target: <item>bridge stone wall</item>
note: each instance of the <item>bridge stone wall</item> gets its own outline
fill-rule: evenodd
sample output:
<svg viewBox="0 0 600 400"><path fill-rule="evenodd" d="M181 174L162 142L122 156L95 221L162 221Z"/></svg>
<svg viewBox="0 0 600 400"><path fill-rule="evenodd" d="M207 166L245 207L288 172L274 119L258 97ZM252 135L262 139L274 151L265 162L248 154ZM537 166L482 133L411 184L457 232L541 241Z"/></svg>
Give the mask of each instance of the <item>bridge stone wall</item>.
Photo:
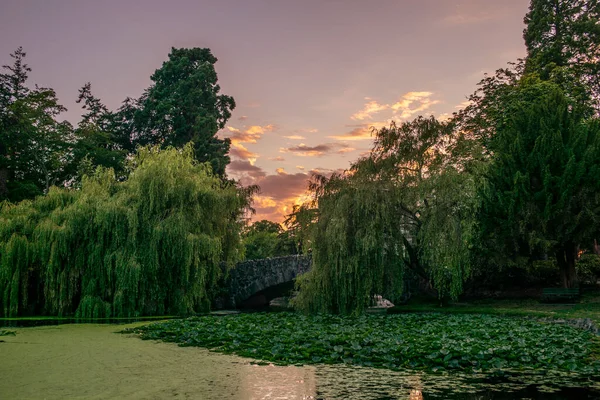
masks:
<svg viewBox="0 0 600 400"><path fill-rule="evenodd" d="M306 272L310 269L312 262L310 256L298 255L294 255L256 260L252 260L239 263L229 272L228 289L229 297L226 302L228 307L234 307L258 292L273 286L292 281L297 276Z"/></svg>

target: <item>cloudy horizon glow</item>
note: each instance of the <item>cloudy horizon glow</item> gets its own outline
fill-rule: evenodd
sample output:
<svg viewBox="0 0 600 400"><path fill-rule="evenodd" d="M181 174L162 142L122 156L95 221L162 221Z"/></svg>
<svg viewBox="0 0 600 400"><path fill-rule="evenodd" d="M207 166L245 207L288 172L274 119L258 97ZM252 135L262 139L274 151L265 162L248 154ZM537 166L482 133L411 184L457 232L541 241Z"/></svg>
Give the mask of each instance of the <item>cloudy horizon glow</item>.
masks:
<svg viewBox="0 0 600 400"><path fill-rule="evenodd" d="M32 69L29 82L55 89L60 100L69 110L63 117L76 124L82 112L75 102L79 88L90 81L93 93L114 111L126 97L139 97L150 84L150 75L166 59L171 47L208 47L219 60L216 66L222 93L233 96L238 104L227 126L218 135L232 139L228 174L246 184L258 184L262 188L254 203L257 213L253 219L268 219L280 222L301 199L311 172L325 173L346 168L372 146L371 127L379 128L393 121L406 121L423 114L446 118L463 106L483 75L526 55L522 38L523 20L529 0L422 0L336 1L332 0L279 1L273 0L234 1L148 0L142 3L134 0L107 0L100 2L73 0L4 0L0 6L0 64L10 63L9 54L21 45L27 53L27 62Z"/></svg>

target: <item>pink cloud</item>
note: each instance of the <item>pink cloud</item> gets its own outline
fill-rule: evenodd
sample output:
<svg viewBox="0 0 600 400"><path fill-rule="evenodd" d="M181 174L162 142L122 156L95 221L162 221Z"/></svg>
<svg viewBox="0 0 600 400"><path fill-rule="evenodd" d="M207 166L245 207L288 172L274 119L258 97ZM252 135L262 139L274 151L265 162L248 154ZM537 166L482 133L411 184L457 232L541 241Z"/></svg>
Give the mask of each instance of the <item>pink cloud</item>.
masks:
<svg viewBox="0 0 600 400"><path fill-rule="evenodd" d="M298 156L307 157L321 157L331 153L335 153L342 154L349 151L353 151L354 149L343 143L329 143L321 144L313 146L309 146L302 143L298 145L285 148L280 148L280 152L287 153L292 153Z"/></svg>
<svg viewBox="0 0 600 400"><path fill-rule="evenodd" d="M229 153L234 159L247 160L251 160L253 163L259 156L258 154L250 151L242 145L240 144L236 144L231 147Z"/></svg>

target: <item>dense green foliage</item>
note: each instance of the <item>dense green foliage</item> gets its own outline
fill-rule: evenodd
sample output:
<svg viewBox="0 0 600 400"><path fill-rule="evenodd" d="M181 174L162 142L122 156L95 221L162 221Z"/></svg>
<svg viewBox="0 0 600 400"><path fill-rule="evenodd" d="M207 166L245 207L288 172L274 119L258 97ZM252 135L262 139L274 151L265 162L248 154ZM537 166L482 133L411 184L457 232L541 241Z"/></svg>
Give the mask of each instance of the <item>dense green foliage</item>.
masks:
<svg viewBox="0 0 600 400"><path fill-rule="evenodd" d="M26 53L20 47L11 55L14 63L4 66L0 76L0 200L19 201L48 193L51 186L79 186L83 175L92 173L97 166L113 168L119 179L125 179L125 160L133 154L138 145L154 145L181 148L190 141L194 141L194 157L201 162L210 162L215 173L223 178L228 162L229 140L216 138L217 131L223 128L235 106L233 98L221 94L214 65L217 60L208 49L172 49L168 61L151 76L153 83L139 99L126 99L118 111L111 111L92 94L91 83L86 83L80 90L78 100L84 111L81 119L75 127L59 118L66 108L59 103L52 89L35 86L31 88L27 77L31 70L25 62Z"/></svg>
<svg viewBox="0 0 600 400"><path fill-rule="evenodd" d="M295 304L306 311L360 312L378 293L396 302L406 290L404 275L410 271L435 288L439 297L457 297L473 269L475 280L496 275L509 276L513 268L531 269L536 260L554 257L561 268L563 286L576 285L575 262L578 245L592 242L599 217L597 178L598 166L598 122L593 119L598 97L598 53L600 38L597 22L600 4L595 1L533 0L525 20L524 38L527 49L527 58L484 78L470 99L471 103L448 124L420 117L415 120L375 131L375 144L369 156L354 163L349 171L329 178L317 177L311 185L315 198L311 212L308 205L289 217L313 251L314 270L299 280L301 292ZM309 226L299 224L297 215L308 216Z"/></svg>
<svg viewBox="0 0 600 400"><path fill-rule="evenodd" d="M171 149L143 148L129 161L130 177L124 182L117 181L113 171L100 168L91 177L84 177L81 190L51 188L48 194L16 205L5 203L0 210L0 314L6 316L29 314L74 315L81 317L95 317L179 314L187 314L208 308L215 285L221 273L221 261L231 265L241 257L240 217L248 203L248 194L214 176L209 165L195 163L191 145L182 150Z"/></svg>
<svg viewBox="0 0 600 400"><path fill-rule="evenodd" d="M514 279L549 257L558 261L545 263L560 267L562 286L576 286L576 259L579 250L592 250L598 231L596 227L600 211L594 170L598 168L598 114L600 95L598 52L600 48L600 29L597 23L600 12L600 4L596 1L532 0L525 21L524 36L528 57L483 78L476 93L470 96L471 104L454 117L457 125L481 151L472 154L486 163L479 178L478 197L481 212L477 217L477 230L471 245L475 284L497 284L532 283L536 279Z"/></svg>
<svg viewBox="0 0 600 400"><path fill-rule="evenodd" d="M582 114L568 99L557 85L547 82L524 78L513 92L513 101L506 104L511 106L505 111L511 116L491 140L489 147L494 154L487 169L485 184L481 191L481 233L490 249L504 249L504 253L537 256L549 254L555 256L562 272L562 283L566 288L575 285L575 264L577 245L591 239L597 231L596 227L600 219L600 187L597 177L600 172L600 126L597 121L587 121Z"/></svg>
<svg viewBox="0 0 600 400"><path fill-rule="evenodd" d="M600 256L595 254L582 254L579 258L576 265L577 269L577 276L580 281L593 284L600 280Z"/></svg>
<svg viewBox="0 0 600 400"><path fill-rule="evenodd" d="M20 47L12 54L13 64L4 66L4 72L0 74L0 200L7 199L18 201L48 192L50 186L61 183L69 177L68 166L70 162L70 145L72 126L67 122L59 122L56 117L66 109L59 104L54 90L36 86L33 90L27 86L28 73L32 70L24 63L25 54Z"/></svg>
<svg viewBox="0 0 600 400"><path fill-rule="evenodd" d="M75 144L72 148L71 172L76 178L93 173L94 169L99 166L113 169L118 178L124 177L125 158L134 148L128 139L118 134L115 128L114 116L102 102L91 93L91 84L87 83L80 90L77 102L81 104L85 112L73 133Z"/></svg>
<svg viewBox="0 0 600 400"><path fill-rule="evenodd" d="M555 80L577 99L586 102L592 101L598 111L600 107L600 32L600 2L596 0L532 0L527 14L524 21L526 25L523 36L527 50L526 67L526 73L538 73L543 80Z"/></svg>
<svg viewBox="0 0 600 400"><path fill-rule="evenodd" d="M181 147L190 141L194 143L194 155L199 162L211 162L213 170L217 175L224 175L226 165L230 162L228 154L230 143L229 139L220 139L215 136L218 131L224 127L235 107L235 102L232 97L220 94L220 87L217 83L217 76L214 65L217 61L209 49L203 48L180 49L172 48L168 59L151 77L153 83L137 101L125 103L118 114L124 123L124 134L130 138L134 144Z"/></svg>
<svg viewBox="0 0 600 400"><path fill-rule="evenodd" d="M299 280L300 294L295 305L306 311L319 312L360 313L378 293L395 302L406 297L406 271L419 277L426 287L433 287L440 298L456 298L463 290L465 280L473 278L469 285L486 284L495 279L510 285L525 271L539 270L543 259L556 258L556 263L545 262L544 266L559 266L562 286L569 287L577 284L575 264L579 248L591 249L600 219L600 189L597 178L600 166L600 124L595 116L600 92L598 83L600 36L598 21L600 3L593 1L533 0L525 20L524 38L528 57L483 78L470 103L447 124L423 117L374 131L375 143L370 155L355 162L346 173L314 178L311 187L315 201L298 209L287 219L293 231L313 252L314 269ZM553 273L544 282L554 284ZM520 283L534 282L526 276Z"/></svg>
<svg viewBox="0 0 600 400"><path fill-rule="evenodd" d="M29 86L25 54L20 47L0 76L0 199L13 202L0 205L0 308L5 315L40 313L91 316L185 313L207 308L222 260L229 264L239 258L256 259L303 252L312 253L314 269L297 281L301 292L294 304L303 311L359 314L380 294L396 303L408 299L412 285L435 294L442 301L459 297L468 281L472 288L496 279L496 284L555 284L551 268L561 269L563 287L577 286L576 263L580 250L600 252L591 246L599 234L600 217L600 123L597 116L600 108L600 2L596 0L532 0L525 21L526 58L483 78L469 105L447 122L421 117L373 131L376 140L370 154L354 162L349 170L328 177L315 176L310 185L314 201L295 208L284 223L287 229L268 221L260 221L240 231L239 218L255 188L237 190L225 177L230 142L215 135L228 121L235 106L234 98L220 93L213 55L209 49L171 49L168 59L151 77L151 84L138 99L127 98L119 109L111 112L92 92L90 83L83 85L78 100L85 112L76 127L58 118L64 110L52 89ZM593 284L595 260L588 258L581 269ZM155 146L134 153L137 146Z"/></svg>
<svg viewBox="0 0 600 400"><path fill-rule="evenodd" d="M291 255L296 253L296 247L293 241L280 224L266 220L263 220L255 222L244 229L243 236L243 240L245 248L245 259L252 260Z"/></svg>
<svg viewBox="0 0 600 400"><path fill-rule="evenodd" d="M440 298L449 297L455 298L461 293L464 280L469 276L469 239L473 231L474 189L473 174L467 169L473 166L469 157L464 157L463 138L454 131L452 125L440 122L433 118L418 118L413 121L375 131L375 143L370 156L360 160L346 174L335 174L329 178L317 177L312 186L316 200L317 216L312 232L313 269L301 280L301 293L295 304L305 311L347 313L359 313L369 304L375 294L381 294L393 301L400 300L404 290L404 271L410 270L425 280L432 282Z"/></svg>
<svg viewBox="0 0 600 400"><path fill-rule="evenodd" d="M142 339L157 339L187 346L198 346L221 352L230 353L283 365L292 364L324 364L339 363L395 369L401 368L424 369L431 371L455 370L482 371L535 368L541 370L564 370L575 371L592 376L600 371L600 361L591 361L592 333L562 325L538 322L530 319L475 315L411 314L380 316L369 315L357 317L323 316L308 316L286 313L254 313L222 317L210 316L168 321L128 330L140 334Z"/></svg>

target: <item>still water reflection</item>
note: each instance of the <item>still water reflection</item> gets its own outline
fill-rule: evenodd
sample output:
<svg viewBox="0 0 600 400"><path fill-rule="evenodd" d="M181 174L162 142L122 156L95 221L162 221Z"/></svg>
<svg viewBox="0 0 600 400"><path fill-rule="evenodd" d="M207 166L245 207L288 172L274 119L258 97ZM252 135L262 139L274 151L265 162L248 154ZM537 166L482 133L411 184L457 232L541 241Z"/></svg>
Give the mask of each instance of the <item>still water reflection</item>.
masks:
<svg viewBox="0 0 600 400"><path fill-rule="evenodd" d="M560 400L583 399L600 399L600 382L580 381L574 376L567 374L557 374L553 376L531 375L527 377L516 375L510 378L494 379L480 375L431 375L415 372L398 372L368 368L337 366L321 366L315 368L316 399L402 399L415 400L438 399L493 400L524 399L545 399Z"/></svg>

